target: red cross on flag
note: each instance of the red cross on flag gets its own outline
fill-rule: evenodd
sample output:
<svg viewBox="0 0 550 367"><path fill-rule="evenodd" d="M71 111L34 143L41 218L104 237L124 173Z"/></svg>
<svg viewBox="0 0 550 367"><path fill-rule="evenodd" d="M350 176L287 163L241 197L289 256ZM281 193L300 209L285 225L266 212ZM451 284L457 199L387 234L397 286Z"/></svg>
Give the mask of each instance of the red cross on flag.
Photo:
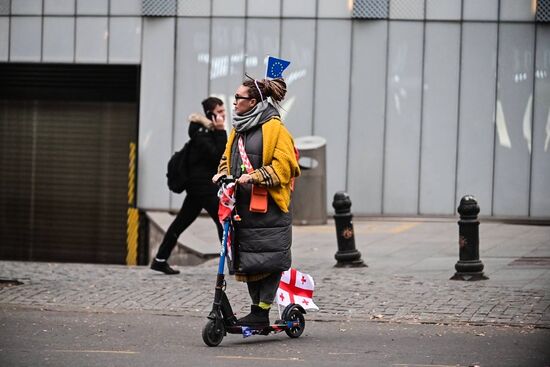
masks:
<svg viewBox="0 0 550 367"><path fill-rule="evenodd" d="M283 272L276 297L277 303L282 306L286 306L291 303L297 304L308 310L314 310L318 311L319 309L313 301L314 280L311 276L292 268L284 272Z"/></svg>

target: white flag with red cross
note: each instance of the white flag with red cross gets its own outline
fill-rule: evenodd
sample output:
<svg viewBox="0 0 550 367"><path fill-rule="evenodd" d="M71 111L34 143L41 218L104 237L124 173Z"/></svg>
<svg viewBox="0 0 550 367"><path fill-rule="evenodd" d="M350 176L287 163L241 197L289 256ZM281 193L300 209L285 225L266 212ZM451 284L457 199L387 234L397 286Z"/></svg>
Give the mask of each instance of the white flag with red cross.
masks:
<svg viewBox="0 0 550 367"><path fill-rule="evenodd" d="M319 309L313 301L314 280L311 276L291 268L283 273L280 282L276 297L277 303L282 306L286 306L291 303L297 304L308 310L314 310L318 311Z"/></svg>

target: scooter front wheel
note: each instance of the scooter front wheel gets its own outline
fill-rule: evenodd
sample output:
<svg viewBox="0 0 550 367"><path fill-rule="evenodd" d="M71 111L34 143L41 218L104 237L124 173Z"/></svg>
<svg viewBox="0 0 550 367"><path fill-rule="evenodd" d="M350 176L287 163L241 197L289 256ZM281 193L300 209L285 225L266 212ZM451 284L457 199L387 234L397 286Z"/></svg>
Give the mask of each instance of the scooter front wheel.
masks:
<svg viewBox="0 0 550 367"><path fill-rule="evenodd" d="M211 347L214 347L219 345L223 339L224 335L224 326L222 322L216 322L216 320L209 319L205 326L203 328L202 333L202 337L205 344Z"/></svg>
<svg viewBox="0 0 550 367"><path fill-rule="evenodd" d="M288 314L285 321L291 321L295 322L298 321L298 325L285 330L285 333L291 338L297 338L301 336L305 328L305 319L301 311L297 308L293 308Z"/></svg>

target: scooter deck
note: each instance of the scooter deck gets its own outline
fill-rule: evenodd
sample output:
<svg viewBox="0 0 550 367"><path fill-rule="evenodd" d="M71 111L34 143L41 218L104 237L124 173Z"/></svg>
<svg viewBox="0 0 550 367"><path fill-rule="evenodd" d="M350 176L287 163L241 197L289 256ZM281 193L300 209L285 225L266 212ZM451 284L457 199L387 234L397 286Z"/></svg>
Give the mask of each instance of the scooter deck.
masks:
<svg viewBox="0 0 550 367"><path fill-rule="evenodd" d="M258 335L267 335L271 333L278 333L290 329L294 327L300 327L300 321L290 321L276 320L274 324L267 326L268 327L259 328L248 326L233 325L226 328L226 332L232 334L242 334L243 336Z"/></svg>

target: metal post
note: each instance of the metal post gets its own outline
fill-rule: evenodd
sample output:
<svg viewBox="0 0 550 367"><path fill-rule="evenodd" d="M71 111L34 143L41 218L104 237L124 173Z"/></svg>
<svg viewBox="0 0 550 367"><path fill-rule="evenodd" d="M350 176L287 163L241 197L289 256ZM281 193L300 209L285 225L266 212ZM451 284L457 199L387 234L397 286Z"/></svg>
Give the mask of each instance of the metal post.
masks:
<svg viewBox="0 0 550 367"><path fill-rule="evenodd" d="M338 192L334 195L334 199L332 205L335 210L334 218L335 222L338 248L334 258L338 261L335 267L364 267L368 266L361 259L361 253L356 249L355 244L354 233L352 219L352 215L350 210L351 206L351 201L347 193L343 192Z"/></svg>
<svg viewBox="0 0 550 367"><path fill-rule="evenodd" d="M480 209L476 199L471 195L466 195L461 199L460 204L457 210L460 215L460 220L458 221L459 231L459 260L455 265L456 273L449 279L454 280L460 280L473 281L490 279L483 274L484 265L479 258L479 223L478 216Z"/></svg>

